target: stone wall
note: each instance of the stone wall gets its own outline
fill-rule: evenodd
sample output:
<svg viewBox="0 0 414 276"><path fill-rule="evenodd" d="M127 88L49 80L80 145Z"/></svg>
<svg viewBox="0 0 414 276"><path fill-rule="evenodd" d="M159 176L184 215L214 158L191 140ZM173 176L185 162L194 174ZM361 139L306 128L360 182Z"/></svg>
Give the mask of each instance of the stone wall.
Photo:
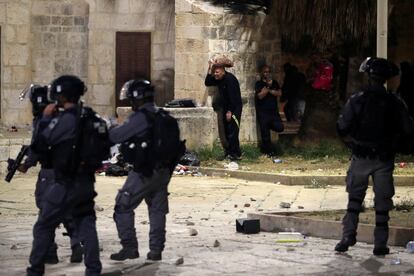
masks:
<svg viewBox="0 0 414 276"><path fill-rule="evenodd" d="M1 95L1 121L8 125L29 123L30 117L30 109L19 101L19 97L20 92L27 84L31 78L30 23L30 12L31 1L26 0L22 1L4 0L0 0L0 18L1 36L0 63L1 77L0 81Z"/></svg>
<svg viewBox="0 0 414 276"><path fill-rule="evenodd" d="M90 6L89 29L89 51L88 74L89 91L87 95L87 102L93 106L100 113L106 115L113 115L115 111L115 40L117 31L130 32L151 32L151 51L152 55L151 60L151 78L156 87L157 93L172 94L174 83L174 41L175 37L174 32L174 1L166 0L87 0Z"/></svg>
<svg viewBox="0 0 414 276"><path fill-rule="evenodd" d="M216 92L214 89L204 87L204 81L208 66L208 59L218 53L228 55L234 62L234 67L227 70L236 75L239 81L244 105L242 114L240 140L244 142L256 142L257 138L253 91L254 84L258 76L258 67L264 63L274 63L280 56L280 41L274 28L270 29L264 23L268 17L263 14L255 15L248 15L232 14L218 7L214 7L202 1L176 0L176 54L175 98L193 98L199 105L211 107L212 99ZM264 35L270 36L262 41Z"/></svg>

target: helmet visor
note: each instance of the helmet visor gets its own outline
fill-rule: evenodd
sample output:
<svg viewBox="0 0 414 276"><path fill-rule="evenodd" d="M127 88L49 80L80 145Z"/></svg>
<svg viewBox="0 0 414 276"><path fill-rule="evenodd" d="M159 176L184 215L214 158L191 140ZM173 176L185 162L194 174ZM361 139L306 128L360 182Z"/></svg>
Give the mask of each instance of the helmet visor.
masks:
<svg viewBox="0 0 414 276"><path fill-rule="evenodd" d="M119 98L119 100L126 100L128 98L127 95L128 90L129 86L129 82L126 82L122 87L120 91Z"/></svg>
<svg viewBox="0 0 414 276"><path fill-rule="evenodd" d="M28 84L21 92L19 96L19 100L22 101L26 99L30 98L32 88L34 87L34 84Z"/></svg>
<svg viewBox="0 0 414 276"><path fill-rule="evenodd" d="M359 68L359 72L368 72L369 68L369 64L372 58L373 57L369 57L365 59L361 64Z"/></svg>

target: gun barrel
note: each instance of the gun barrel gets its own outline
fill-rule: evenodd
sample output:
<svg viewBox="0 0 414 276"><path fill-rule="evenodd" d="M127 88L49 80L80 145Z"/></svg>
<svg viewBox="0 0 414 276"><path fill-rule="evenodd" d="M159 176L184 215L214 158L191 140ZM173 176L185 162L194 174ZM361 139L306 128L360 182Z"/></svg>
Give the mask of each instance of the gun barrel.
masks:
<svg viewBox="0 0 414 276"><path fill-rule="evenodd" d="M15 174L16 171L20 165L22 161L28 150L29 146L25 145L23 145L18 155L8 171L7 176L6 174L5 181L9 183L10 183Z"/></svg>

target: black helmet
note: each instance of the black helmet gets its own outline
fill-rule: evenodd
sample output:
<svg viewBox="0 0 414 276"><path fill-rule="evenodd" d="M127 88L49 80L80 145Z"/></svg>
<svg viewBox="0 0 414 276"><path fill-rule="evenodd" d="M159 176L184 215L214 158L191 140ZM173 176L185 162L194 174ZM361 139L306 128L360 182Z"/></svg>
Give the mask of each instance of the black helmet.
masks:
<svg viewBox="0 0 414 276"><path fill-rule="evenodd" d="M77 77L72 75L62 75L51 82L49 86L49 91L48 96L50 101L57 101L59 95L62 95L66 97L68 101L76 103L79 99L86 91L87 89L83 81Z"/></svg>
<svg viewBox="0 0 414 276"><path fill-rule="evenodd" d="M120 100L130 99L131 100L137 100L153 98L154 96L154 87L152 86L150 81L145 79L136 79L134 80L130 80L125 83L121 89L120 94Z"/></svg>
<svg viewBox="0 0 414 276"><path fill-rule="evenodd" d="M364 72L368 73L369 77L381 80L386 80L398 75L399 71L398 67L393 63L383 58L371 57L367 57L361 64L359 70L359 72Z"/></svg>
<svg viewBox="0 0 414 276"><path fill-rule="evenodd" d="M49 104L48 95L48 87L34 84L31 84L25 88L21 93L20 96L20 100L24 100L25 98L29 98L31 103L32 103L32 112L34 116L37 116L41 114L46 106Z"/></svg>

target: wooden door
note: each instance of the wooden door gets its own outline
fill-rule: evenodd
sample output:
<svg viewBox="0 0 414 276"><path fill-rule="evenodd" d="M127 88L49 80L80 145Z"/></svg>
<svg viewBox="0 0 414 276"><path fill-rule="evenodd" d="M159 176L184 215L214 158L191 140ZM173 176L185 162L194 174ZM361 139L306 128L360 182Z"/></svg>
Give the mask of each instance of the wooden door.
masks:
<svg viewBox="0 0 414 276"><path fill-rule="evenodd" d="M116 107L121 106L127 106L129 105L128 101L120 101L119 96L120 90L125 82L131 79L142 78L151 79L151 63L150 65L151 57L151 33L147 32L117 32L116 35Z"/></svg>

